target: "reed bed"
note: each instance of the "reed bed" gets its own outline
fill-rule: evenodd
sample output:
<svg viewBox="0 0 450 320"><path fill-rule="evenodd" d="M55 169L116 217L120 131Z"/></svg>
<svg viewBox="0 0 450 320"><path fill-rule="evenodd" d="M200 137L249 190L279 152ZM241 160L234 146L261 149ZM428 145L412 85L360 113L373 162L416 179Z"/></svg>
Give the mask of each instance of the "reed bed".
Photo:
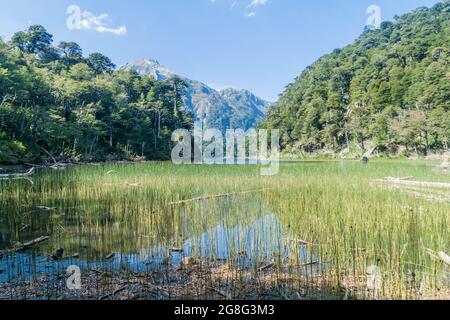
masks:
<svg viewBox="0 0 450 320"><path fill-rule="evenodd" d="M387 177L413 177L416 181L450 182L450 175L437 169L437 163L421 161L373 161L366 165L358 162L315 162L282 164L279 175L268 177L260 176L259 166L177 166L167 163L113 164L73 167L63 171L38 170L32 181L0 180L0 250L7 250L44 235L50 235L50 240L25 252L5 253L0 262L0 299L319 299L450 299L450 266L430 252L450 254L450 215L449 190L445 188L393 188L378 181ZM66 270L69 265L81 266L83 289L73 291L65 288ZM49 258L59 247L64 249L64 256L56 262Z"/></svg>

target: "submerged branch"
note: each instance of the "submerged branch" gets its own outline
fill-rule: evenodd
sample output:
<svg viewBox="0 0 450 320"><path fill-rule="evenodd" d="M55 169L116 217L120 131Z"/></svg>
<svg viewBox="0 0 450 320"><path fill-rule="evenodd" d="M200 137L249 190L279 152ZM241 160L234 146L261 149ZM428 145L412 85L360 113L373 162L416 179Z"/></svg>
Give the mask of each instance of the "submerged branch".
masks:
<svg viewBox="0 0 450 320"><path fill-rule="evenodd" d="M18 252L24 251L33 247L39 244L48 240L49 240L50 237L48 236L42 236L40 237L20 245L14 248L9 250L1 251L0 254L1 255L9 253Z"/></svg>

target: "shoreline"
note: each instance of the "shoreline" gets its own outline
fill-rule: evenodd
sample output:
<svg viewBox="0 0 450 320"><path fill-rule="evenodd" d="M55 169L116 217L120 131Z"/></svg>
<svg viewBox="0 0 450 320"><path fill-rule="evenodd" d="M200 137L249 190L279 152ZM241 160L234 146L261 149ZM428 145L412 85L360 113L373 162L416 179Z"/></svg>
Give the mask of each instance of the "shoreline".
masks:
<svg viewBox="0 0 450 320"><path fill-rule="evenodd" d="M168 160L138 160L134 161L130 160L123 160L121 161L105 161L83 162L64 162L53 164L35 163L37 164L27 163L10 164L4 163L0 163L0 170L7 170L33 168L42 168L63 167L89 165L105 165L124 164L169 163L172 161ZM305 158L282 158L277 162L282 163L305 163L312 162L310 163L333 162L360 162L362 159L354 158L324 158L320 157L316 158L312 157L307 157ZM437 162L445 160L446 156L444 155L431 155L433 156L421 157L393 157L385 156L368 158L371 161L377 162L384 161L435 161Z"/></svg>

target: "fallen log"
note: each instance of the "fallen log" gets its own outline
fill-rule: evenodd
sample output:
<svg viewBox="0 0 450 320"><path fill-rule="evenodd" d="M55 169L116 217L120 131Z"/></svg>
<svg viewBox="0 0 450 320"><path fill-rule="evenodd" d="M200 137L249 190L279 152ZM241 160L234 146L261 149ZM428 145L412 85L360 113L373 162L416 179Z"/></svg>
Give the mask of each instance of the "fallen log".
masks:
<svg viewBox="0 0 450 320"><path fill-rule="evenodd" d="M209 290L212 292L216 293L223 298L227 300L232 300L231 296L221 291L220 290L213 287L208 287L208 291Z"/></svg>
<svg viewBox="0 0 450 320"><path fill-rule="evenodd" d="M305 263L300 265L300 267L305 267L319 264L319 261L313 261L311 262Z"/></svg>
<svg viewBox="0 0 450 320"><path fill-rule="evenodd" d="M262 189L258 190L252 190L240 192L236 192L223 194L214 195L210 195L183 200L179 201L171 202L167 205L173 206L174 205L184 204L186 203L193 202L207 200L229 197L237 195L241 195L245 194L261 192L268 190L266 189Z"/></svg>
<svg viewBox="0 0 450 320"><path fill-rule="evenodd" d="M442 261L448 265L450 265L450 256L443 252L440 252L439 251L438 256L441 260Z"/></svg>
<svg viewBox="0 0 450 320"><path fill-rule="evenodd" d="M28 172L24 173L20 173L4 174L0 174L0 179L20 179L29 177L33 175L35 171L35 169L33 166Z"/></svg>
<svg viewBox="0 0 450 320"><path fill-rule="evenodd" d="M24 251L33 247L39 244L48 240L49 240L49 236L42 236L33 240L23 244L9 251L12 252L19 252Z"/></svg>
<svg viewBox="0 0 450 320"><path fill-rule="evenodd" d="M408 186L418 186L425 187L444 188L450 188L450 183L437 182L417 181L409 181L404 179L406 178L396 178L388 177L382 180L377 180L379 181L387 183L398 184Z"/></svg>
<svg viewBox="0 0 450 320"><path fill-rule="evenodd" d="M115 253L112 253L108 254L106 257L105 255L105 260L110 260L115 257Z"/></svg>
<svg viewBox="0 0 450 320"><path fill-rule="evenodd" d="M450 256L446 254L446 253L442 251L440 252L436 252L430 249L426 248L425 249L429 255L433 258L442 262L450 266Z"/></svg>
<svg viewBox="0 0 450 320"><path fill-rule="evenodd" d="M445 194L434 192L430 194L425 193L425 191L420 189L418 190L413 188L409 186L403 186L393 185L388 187L389 190L399 190L400 192L416 197L414 198L429 200L427 201L440 202L450 202L450 197Z"/></svg>
<svg viewBox="0 0 450 320"><path fill-rule="evenodd" d="M99 300L105 300L109 298L110 298L114 299L117 294L121 292L126 290L128 286L126 285L118 289L111 293L105 295L99 298Z"/></svg>
<svg viewBox="0 0 450 320"><path fill-rule="evenodd" d="M58 208L54 207L40 206L36 206L36 209L47 211L54 211Z"/></svg>
<svg viewBox="0 0 450 320"><path fill-rule="evenodd" d="M303 245L316 246L320 246L320 244L317 244L313 243L300 239L294 239L284 238L285 241L288 242L298 243Z"/></svg>
<svg viewBox="0 0 450 320"><path fill-rule="evenodd" d="M404 181L408 181L414 178L411 176L407 176L409 177L397 177L399 178L393 177L388 177L384 178L385 180L390 181L394 180L395 181L399 181L397 180Z"/></svg>
<svg viewBox="0 0 450 320"><path fill-rule="evenodd" d="M269 263L269 264L263 266L257 269L259 270L256 271L261 272L262 272L272 268L275 266L273 263Z"/></svg>

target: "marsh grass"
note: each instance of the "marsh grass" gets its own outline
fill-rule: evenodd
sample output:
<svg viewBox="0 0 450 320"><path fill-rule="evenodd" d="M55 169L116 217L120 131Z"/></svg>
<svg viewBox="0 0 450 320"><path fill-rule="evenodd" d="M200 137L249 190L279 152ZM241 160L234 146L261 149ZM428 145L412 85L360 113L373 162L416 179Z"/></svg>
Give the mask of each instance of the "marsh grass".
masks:
<svg viewBox="0 0 450 320"><path fill-rule="evenodd" d="M45 234L51 235L50 241L27 253L10 255L2 260L1 290L7 298L15 285L33 297L31 287L47 288L45 298L74 297L55 278L64 279L65 268L72 264L80 265L84 271L84 280L94 287L85 297L169 299L176 298L271 298L290 299L311 298L406 299L449 298L450 272L449 266L429 255L426 249L450 253L450 206L448 201L436 201L417 196L417 192L448 197L448 189L422 189L413 194L374 182L385 177L413 176L415 180L449 182L450 176L436 169L436 162L380 161L365 165L358 162L315 162L282 164L279 176L261 177L258 166L176 166L166 163L94 165L71 168L63 172L38 171L32 185L26 181L0 181L0 250ZM228 197L200 200L174 205L168 205L178 201L226 193L236 193ZM125 277L134 281L133 290L123 290L115 296L108 295L119 288ZM65 248L64 261L50 262L46 258L59 248ZM373 267L380 271L376 287L369 285ZM108 261L104 257L115 252L115 258ZM238 194L249 190L260 190L249 194ZM42 206L55 209L43 211ZM70 258L77 253L80 258Z"/></svg>

